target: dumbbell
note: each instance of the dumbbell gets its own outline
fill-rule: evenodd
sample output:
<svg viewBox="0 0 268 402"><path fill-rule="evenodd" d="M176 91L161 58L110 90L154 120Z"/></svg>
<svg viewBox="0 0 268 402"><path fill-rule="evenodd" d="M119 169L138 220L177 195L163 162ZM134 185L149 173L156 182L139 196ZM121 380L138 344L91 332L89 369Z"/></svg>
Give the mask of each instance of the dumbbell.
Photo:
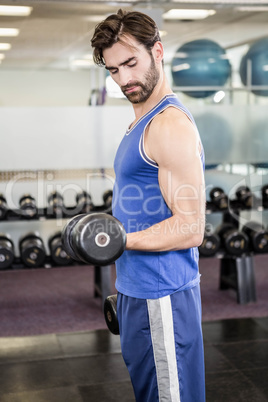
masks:
<svg viewBox="0 0 268 402"><path fill-rule="evenodd" d="M47 211L48 215L53 215L54 217L61 216L62 216L63 212L64 204L63 197L59 192L55 191L48 195L48 207Z"/></svg>
<svg viewBox="0 0 268 402"><path fill-rule="evenodd" d="M249 221L243 226L242 231L248 236L250 243L251 248L257 253L264 253L268 252L268 234L267 230L265 230L264 226L258 222L253 221Z"/></svg>
<svg viewBox="0 0 268 402"><path fill-rule="evenodd" d="M42 266L44 263L46 254L43 241L39 234L35 232L31 232L24 235L20 238L19 243L20 256L22 261L25 266L34 268Z"/></svg>
<svg viewBox="0 0 268 402"><path fill-rule="evenodd" d="M215 233L210 233L205 231L204 238L202 243L200 247L199 245L199 252L201 256L207 257L215 255L218 250L219 250L221 241L220 240L219 236Z"/></svg>
<svg viewBox="0 0 268 402"><path fill-rule="evenodd" d="M104 205L106 209L106 210L110 210L112 206L112 202L113 192L112 190L106 190L103 195L103 199Z"/></svg>
<svg viewBox="0 0 268 402"><path fill-rule="evenodd" d="M21 215L26 218L33 218L37 213L36 201L35 200L30 194L25 194L20 198L19 203L20 207Z"/></svg>
<svg viewBox="0 0 268 402"><path fill-rule="evenodd" d="M7 202L5 197L1 192L0 197L0 220L6 219L5 218L8 210L7 203Z"/></svg>
<svg viewBox="0 0 268 402"><path fill-rule="evenodd" d="M124 251L126 243L126 232L121 222L111 215L104 213L92 213L86 215L84 214L78 215L72 218L65 226L62 231L62 244L66 252L72 259L90 264L103 266L108 265L116 260Z"/></svg>
<svg viewBox="0 0 268 402"><path fill-rule="evenodd" d="M268 184L267 184L263 186L261 190L262 196L262 204L264 208L268 208Z"/></svg>
<svg viewBox="0 0 268 402"><path fill-rule="evenodd" d="M214 189L213 187L209 194L212 202L218 209L222 210L228 208L228 197L225 193L223 189L219 187L215 187Z"/></svg>
<svg viewBox="0 0 268 402"><path fill-rule="evenodd" d="M238 230L233 224L229 223L224 223L216 229L216 234L220 237L221 243L224 247L228 254L239 256L248 250L249 242L248 236L243 232Z"/></svg>
<svg viewBox="0 0 268 402"><path fill-rule="evenodd" d="M248 208L252 208L255 200L255 197L251 191L249 187L245 186L240 186L236 191L236 197L239 202L245 207Z"/></svg>
<svg viewBox="0 0 268 402"><path fill-rule="evenodd" d="M91 212L93 209L94 208L90 194L85 191L82 191L82 192L76 195L77 211L80 213L86 214Z"/></svg>
<svg viewBox="0 0 268 402"><path fill-rule="evenodd" d="M104 306L104 315L106 323L108 328L112 334L117 335L119 334L119 325L117 315L117 294L109 296L105 299Z"/></svg>
<svg viewBox="0 0 268 402"><path fill-rule="evenodd" d="M14 245L9 235L2 233L0 235L0 269L5 269L11 266L13 262L15 256L14 253Z"/></svg>
<svg viewBox="0 0 268 402"><path fill-rule="evenodd" d="M48 240L48 246L50 251L50 255L54 263L57 265L63 266L68 265L73 262L72 261L70 257L69 257L63 247L61 237L61 232L56 232L56 233L50 236Z"/></svg>

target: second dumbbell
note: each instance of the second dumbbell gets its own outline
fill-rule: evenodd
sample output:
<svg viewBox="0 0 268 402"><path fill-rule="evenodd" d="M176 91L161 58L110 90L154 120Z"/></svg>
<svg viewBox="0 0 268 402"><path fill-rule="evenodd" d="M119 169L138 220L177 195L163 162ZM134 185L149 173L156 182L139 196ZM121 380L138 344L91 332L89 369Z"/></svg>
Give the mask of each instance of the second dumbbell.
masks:
<svg viewBox="0 0 268 402"><path fill-rule="evenodd" d="M115 335L119 335L119 324L117 314L117 294L109 296L105 299L104 306L104 315L107 326L111 333Z"/></svg>

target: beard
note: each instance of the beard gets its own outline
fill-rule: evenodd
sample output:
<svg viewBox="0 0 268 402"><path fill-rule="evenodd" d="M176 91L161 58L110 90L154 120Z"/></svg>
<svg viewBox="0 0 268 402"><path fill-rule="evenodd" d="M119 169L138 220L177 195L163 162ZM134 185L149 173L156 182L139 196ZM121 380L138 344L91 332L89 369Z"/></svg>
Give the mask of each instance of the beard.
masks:
<svg viewBox="0 0 268 402"><path fill-rule="evenodd" d="M126 97L131 103L136 104L144 102L150 97L159 79L159 73L157 69L153 58L151 54L151 63L149 68L145 74L145 77L144 82L137 81L125 86L121 87L122 92L123 92ZM130 88L133 87L136 86L140 87L140 89L136 91L129 93L125 92Z"/></svg>

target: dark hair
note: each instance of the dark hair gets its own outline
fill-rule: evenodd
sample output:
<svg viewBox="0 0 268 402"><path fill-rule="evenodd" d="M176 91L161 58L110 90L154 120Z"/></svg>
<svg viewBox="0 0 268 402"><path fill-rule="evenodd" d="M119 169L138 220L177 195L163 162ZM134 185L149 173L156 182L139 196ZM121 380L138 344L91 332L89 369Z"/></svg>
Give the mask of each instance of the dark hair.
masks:
<svg viewBox="0 0 268 402"><path fill-rule="evenodd" d="M157 25L154 20L147 15L137 11L127 12L119 9L117 13L109 16L106 19L96 26L94 34L91 41L91 44L93 48L93 60L97 65L104 66L105 64L103 57L103 51L118 42L126 35L131 35L150 52L152 48L157 41L161 41Z"/></svg>

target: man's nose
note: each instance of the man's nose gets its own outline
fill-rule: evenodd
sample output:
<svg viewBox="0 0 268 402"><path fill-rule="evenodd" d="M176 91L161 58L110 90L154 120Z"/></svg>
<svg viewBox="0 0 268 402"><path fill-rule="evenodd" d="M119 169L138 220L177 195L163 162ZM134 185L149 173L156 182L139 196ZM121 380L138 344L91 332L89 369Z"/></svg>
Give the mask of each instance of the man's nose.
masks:
<svg viewBox="0 0 268 402"><path fill-rule="evenodd" d="M131 80L131 73L129 69L124 69L124 68L120 71L119 76L119 83L120 87L123 87L127 85Z"/></svg>

